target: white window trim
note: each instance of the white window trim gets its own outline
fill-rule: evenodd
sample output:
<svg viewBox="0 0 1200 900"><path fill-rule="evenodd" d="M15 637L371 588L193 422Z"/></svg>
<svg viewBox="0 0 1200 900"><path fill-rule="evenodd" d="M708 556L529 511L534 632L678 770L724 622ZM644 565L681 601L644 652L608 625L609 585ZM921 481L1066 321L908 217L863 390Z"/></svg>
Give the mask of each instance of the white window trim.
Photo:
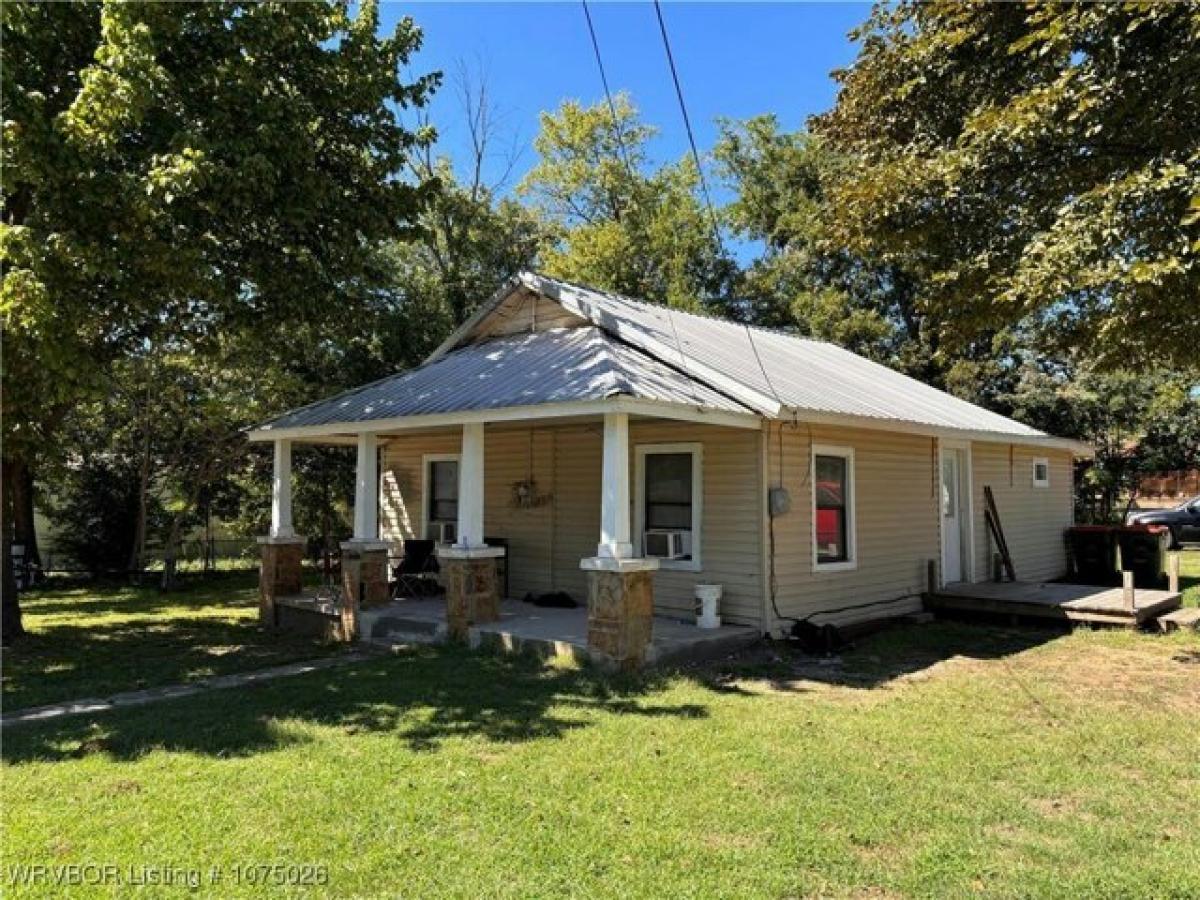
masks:
<svg viewBox="0 0 1200 900"><path fill-rule="evenodd" d="M421 525L422 538L426 540L431 539L429 533L431 505L430 480L431 462L447 462L451 461L461 463L460 454L452 453L442 454L422 454Z"/></svg>
<svg viewBox="0 0 1200 900"><path fill-rule="evenodd" d="M1045 457L1036 457L1032 459L1031 470L1032 485L1036 488L1050 488L1050 468L1049 459ZM1045 466L1046 476L1044 480L1037 477L1037 470L1039 465Z"/></svg>
<svg viewBox="0 0 1200 900"><path fill-rule="evenodd" d="M814 572L836 572L856 570L858 565L856 523L856 505L857 495L855 479L855 449L848 446L813 444L811 448L809 477L811 490L810 505L811 516L810 529L811 559ZM818 456L832 456L844 458L847 462L847 488L849 496L845 502L847 521L847 559L843 561L823 563L819 562L817 539L817 507L816 460Z"/></svg>
<svg viewBox="0 0 1200 900"><path fill-rule="evenodd" d="M680 443L642 444L635 445L634 547L636 556L643 556L643 536L645 529L645 461L646 455L685 453L692 454L692 560L660 560L660 569L698 572L702 572L703 472L703 445L699 442Z"/></svg>

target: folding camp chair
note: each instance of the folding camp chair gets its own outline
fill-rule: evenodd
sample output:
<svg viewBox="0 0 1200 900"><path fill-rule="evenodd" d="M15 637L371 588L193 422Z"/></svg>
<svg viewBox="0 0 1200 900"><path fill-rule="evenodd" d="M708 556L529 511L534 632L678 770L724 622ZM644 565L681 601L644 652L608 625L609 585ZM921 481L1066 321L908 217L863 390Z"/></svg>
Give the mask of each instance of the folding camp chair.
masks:
<svg viewBox="0 0 1200 900"><path fill-rule="evenodd" d="M392 592L392 599L404 598L417 599L439 593L441 589L436 578L440 568L434 554L435 540L405 540L403 544L404 554L399 564L393 568L394 582Z"/></svg>

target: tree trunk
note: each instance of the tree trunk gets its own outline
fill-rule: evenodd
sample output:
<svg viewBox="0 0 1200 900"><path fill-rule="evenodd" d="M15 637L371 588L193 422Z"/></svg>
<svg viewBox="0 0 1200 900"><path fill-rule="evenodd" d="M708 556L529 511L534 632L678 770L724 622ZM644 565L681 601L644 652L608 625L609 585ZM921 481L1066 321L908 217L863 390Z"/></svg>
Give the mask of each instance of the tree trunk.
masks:
<svg viewBox="0 0 1200 900"><path fill-rule="evenodd" d="M181 525L184 517L178 513L173 519L164 546L164 559L160 588L163 592L173 590L176 585L176 573Z"/></svg>
<svg viewBox="0 0 1200 900"><path fill-rule="evenodd" d="M321 464L322 484L322 526L321 547L322 557L326 558L332 551L332 516L331 509L332 505L329 464L327 459L323 459Z"/></svg>
<svg viewBox="0 0 1200 900"><path fill-rule="evenodd" d="M21 461L15 461L12 479L14 543L24 545L24 558L32 576L40 571L41 562L36 531L36 522L34 510L34 480L33 473L29 466Z"/></svg>
<svg viewBox="0 0 1200 900"><path fill-rule="evenodd" d="M211 501L206 501L204 506L205 532L203 554L203 572L208 573L215 569L215 560L212 524Z"/></svg>
<svg viewBox="0 0 1200 900"><path fill-rule="evenodd" d="M148 411L150 399L149 379L143 412L141 457L139 471L138 506L134 537L128 567L131 573L140 574L144 567L145 541L146 537L148 496L151 471L150 429Z"/></svg>
<svg viewBox="0 0 1200 900"><path fill-rule="evenodd" d="M2 547L2 595L0 599L0 642L8 646L25 634L12 559L12 547L14 532L14 496L13 485L23 465L23 461L5 456L0 459L0 489L3 493L0 504L0 543Z"/></svg>

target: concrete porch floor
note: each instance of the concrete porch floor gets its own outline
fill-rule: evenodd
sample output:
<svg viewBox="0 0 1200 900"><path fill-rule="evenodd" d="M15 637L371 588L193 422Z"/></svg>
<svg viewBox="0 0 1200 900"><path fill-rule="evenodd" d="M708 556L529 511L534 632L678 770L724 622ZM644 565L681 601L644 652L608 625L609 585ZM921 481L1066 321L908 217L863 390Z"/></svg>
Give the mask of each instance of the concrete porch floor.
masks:
<svg viewBox="0 0 1200 900"><path fill-rule="evenodd" d="M468 643L473 647L488 647L507 652L529 652L544 657L565 656L581 661L588 660L586 608L546 608L511 599L502 602L500 621L471 626ZM692 623L656 616L653 622L653 639L647 655L648 665L708 658L732 652L759 639L758 628L726 624L716 629L701 629ZM445 602L442 596L396 601L386 606L365 610L360 613L359 630L362 639L377 643L423 642L434 643L447 639Z"/></svg>

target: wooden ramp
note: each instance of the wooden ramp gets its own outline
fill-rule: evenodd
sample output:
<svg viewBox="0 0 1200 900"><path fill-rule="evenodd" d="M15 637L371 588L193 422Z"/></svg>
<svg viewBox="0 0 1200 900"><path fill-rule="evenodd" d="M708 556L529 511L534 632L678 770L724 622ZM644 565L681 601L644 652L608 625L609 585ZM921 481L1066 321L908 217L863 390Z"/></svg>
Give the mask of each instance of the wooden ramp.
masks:
<svg viewBox="0 0 1200 900"><path fill-rule="evenodd" d="M1181 593L1162 590L1139 589L1135 591L1135 606L1133 610L1126 609L1122 587L1115 588L1057 583L1017 582L955 583L948 584L927 596L926 605L933 610L996 614L1130 626L1138 626L1181 607Z"/></svg>

